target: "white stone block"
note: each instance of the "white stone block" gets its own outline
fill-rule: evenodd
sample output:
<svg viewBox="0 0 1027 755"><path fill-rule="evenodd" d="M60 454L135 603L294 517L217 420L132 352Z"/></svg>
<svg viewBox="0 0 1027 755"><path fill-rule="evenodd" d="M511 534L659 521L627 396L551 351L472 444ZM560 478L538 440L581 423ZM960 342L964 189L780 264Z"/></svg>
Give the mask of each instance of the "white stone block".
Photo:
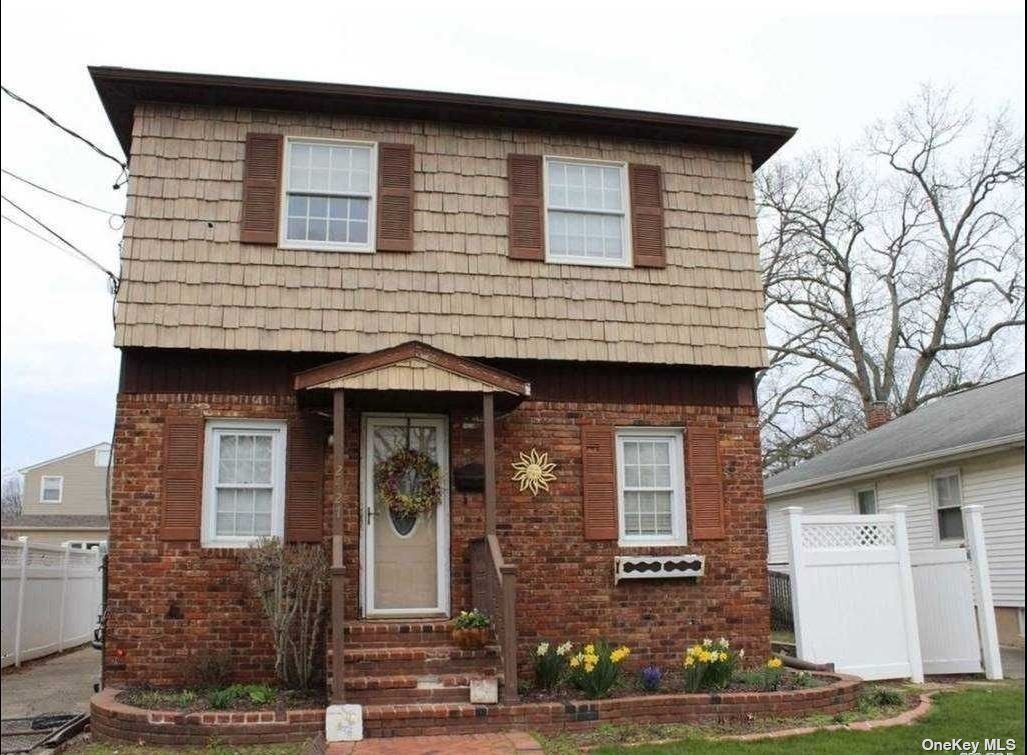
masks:
<svg viewBox="0 0 1027 755"><path fill-rule="evenodd" d="M494 704L498 703L498 681L496 677L484 677L486 678L470 679L470 702L477 704Z"/></svg>
<svg viewBox="0 0 1027 755"><path fill-rule="evenodd" d="M362 714L362 706L358 704L336 704L328 706L326 713L326 738L327 742L359 741L363 739Z"/></svg>

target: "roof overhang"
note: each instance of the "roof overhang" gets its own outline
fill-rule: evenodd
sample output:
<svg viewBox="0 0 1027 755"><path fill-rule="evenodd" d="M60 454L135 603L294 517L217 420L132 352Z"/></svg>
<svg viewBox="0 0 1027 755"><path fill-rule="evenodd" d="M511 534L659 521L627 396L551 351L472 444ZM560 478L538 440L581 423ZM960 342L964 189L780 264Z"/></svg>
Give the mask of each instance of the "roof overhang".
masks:
<svg viewBox="0 0 1027 755"><path fill-rule="evenodd" d="M791 127L722 119L623 109L477 95L380 87L93 66L88 69L124 152L130 153L134 107L141 102L296 111L316 113L452 122L493 127L598 135L683 143L737 149L751 153L754 170L760 166L793 136L797 129Z"/></svg>
<svg viewBox="0 0 1027 755"><path fill-rule="evenodd" d="M445 352L418 341L412 341L372 353L356 355L298 373L294 378L294 387L297 391L316 390L342 390L462 393L503 393L522 398L531 395L530 383L509 373L470 359Z"/></svg>
<svg viewBox="0 0 1027 755"><path fill-rule="evenodd" d="M971 443L871 465L867 465L847 471L796 482L775 487L765 484L764 499L774 500L798 493L851 482L858 482L868 478L903 471L912 470L944 462L998 452L1024 446L1025 438L1023 433Z"/></svg>

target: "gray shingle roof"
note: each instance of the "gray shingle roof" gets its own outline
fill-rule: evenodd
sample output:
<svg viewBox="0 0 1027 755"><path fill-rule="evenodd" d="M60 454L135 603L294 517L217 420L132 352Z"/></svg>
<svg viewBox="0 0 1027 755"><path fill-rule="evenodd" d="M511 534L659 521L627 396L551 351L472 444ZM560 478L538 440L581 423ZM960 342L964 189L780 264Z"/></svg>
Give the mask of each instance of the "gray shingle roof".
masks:
<svg viewBox="0 0 1027 755"><path fill-rule="evenodd" d="M38 527L67 529L84 528L108 528L109 524L107 515L22 515L9 518L4 518L2 524L3 528Z"/></svg>
<svg viewBox="0 0 1027 755"><path fill-rule="evenodd" d="M885 425L839 445L820 455L767 479L764 487L768 495L806 487L830 480L841 480L879 469L896 467L967 448L979 448L1024 439L1024 373L1016 375L933 401L907 415L894 419Z"/></svg>

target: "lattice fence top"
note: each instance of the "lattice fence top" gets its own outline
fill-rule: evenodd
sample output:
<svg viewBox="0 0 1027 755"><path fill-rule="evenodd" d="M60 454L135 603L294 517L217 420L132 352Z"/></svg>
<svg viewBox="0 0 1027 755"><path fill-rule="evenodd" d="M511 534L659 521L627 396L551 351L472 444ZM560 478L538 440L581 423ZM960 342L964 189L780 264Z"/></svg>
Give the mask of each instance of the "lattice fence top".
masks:
<svg viewBox="0 0 1027 755"><path fill-rule="evenodd" d="M804 550L813 551L836 550L862 550L895 547L895 527L893 523L819 523L803 522L801 529L801 542Z"/></svg>
<svg viewBox="0 0 1027 755"><path fill-rule="evenodd" d="M4 566L16 566L20 565L22 547L20 543L15 542L3 541L0 550L0 563Z"/></svg>

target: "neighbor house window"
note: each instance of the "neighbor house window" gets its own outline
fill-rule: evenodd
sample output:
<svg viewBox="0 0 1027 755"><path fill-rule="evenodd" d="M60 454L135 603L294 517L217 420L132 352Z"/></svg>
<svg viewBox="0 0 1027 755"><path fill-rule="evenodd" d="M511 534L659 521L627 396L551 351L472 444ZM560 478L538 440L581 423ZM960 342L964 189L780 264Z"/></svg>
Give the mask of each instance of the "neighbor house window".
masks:
<svg viewBox="0 0 1027 755"><path fill-rule="evenodd" d="M99 467L107 467L109 464L111 451L110 448L105 447L101 448L95 449L94 454L94 466Z"/></svg>
<svg viewBox="0 0 1027 755"><path fill-rule="evenodd" d="M40 497L40 502L49 503L60 503L62 499L63 483L63 476L44 476L41 478Z"/></svg>
<svg viewBox="0 0 1027 755"><path fill-rule="evenodd" d="M282 536L284 515L285 454L286 431L284 422L230 421L209 421L206 434L205 481L203 527L203 542L208 545L246 545L261 537Z"/></svg>
<svg viewBox="0 0 1027 755"><path fill-rule="evenodd" d="M621 544L666 545L684 544L685 540L682 436L680 430L673 430L632 428L619 430L617 434L618 484L620 527Z"/></svg>
<svg viewBox="0 0 1027 755"><path fill-rule="evenodd" d="M284 216L284 238L285 246L346 251L372 251L373 238L373 195L375 180L375 147L369 144L322 140L287 139Z"/></svg>
<svg viewBox="0 0 1027 755"><path fill-rule="evenodd" d="M938 473L932 479L932 486L940 540L960 540L964 539L960 478L957 471Z"/></svg>
<svg viewBox="0 0 1027 755"><path fill-rule="evenodd" d="M548 261L608 265L625 265L628 261L628 229L627 214L628 194L626 165L619 163L597 163L566 159L546 158L546 199L547 257Z"/></svg>
<svg viewBox="0 0 1027 755"><path fill-rule="evenodd" d="M856 491L857 512L861 515L871 515L877 513L877 509L876 492L874 488L869 488Z"/></svg>

